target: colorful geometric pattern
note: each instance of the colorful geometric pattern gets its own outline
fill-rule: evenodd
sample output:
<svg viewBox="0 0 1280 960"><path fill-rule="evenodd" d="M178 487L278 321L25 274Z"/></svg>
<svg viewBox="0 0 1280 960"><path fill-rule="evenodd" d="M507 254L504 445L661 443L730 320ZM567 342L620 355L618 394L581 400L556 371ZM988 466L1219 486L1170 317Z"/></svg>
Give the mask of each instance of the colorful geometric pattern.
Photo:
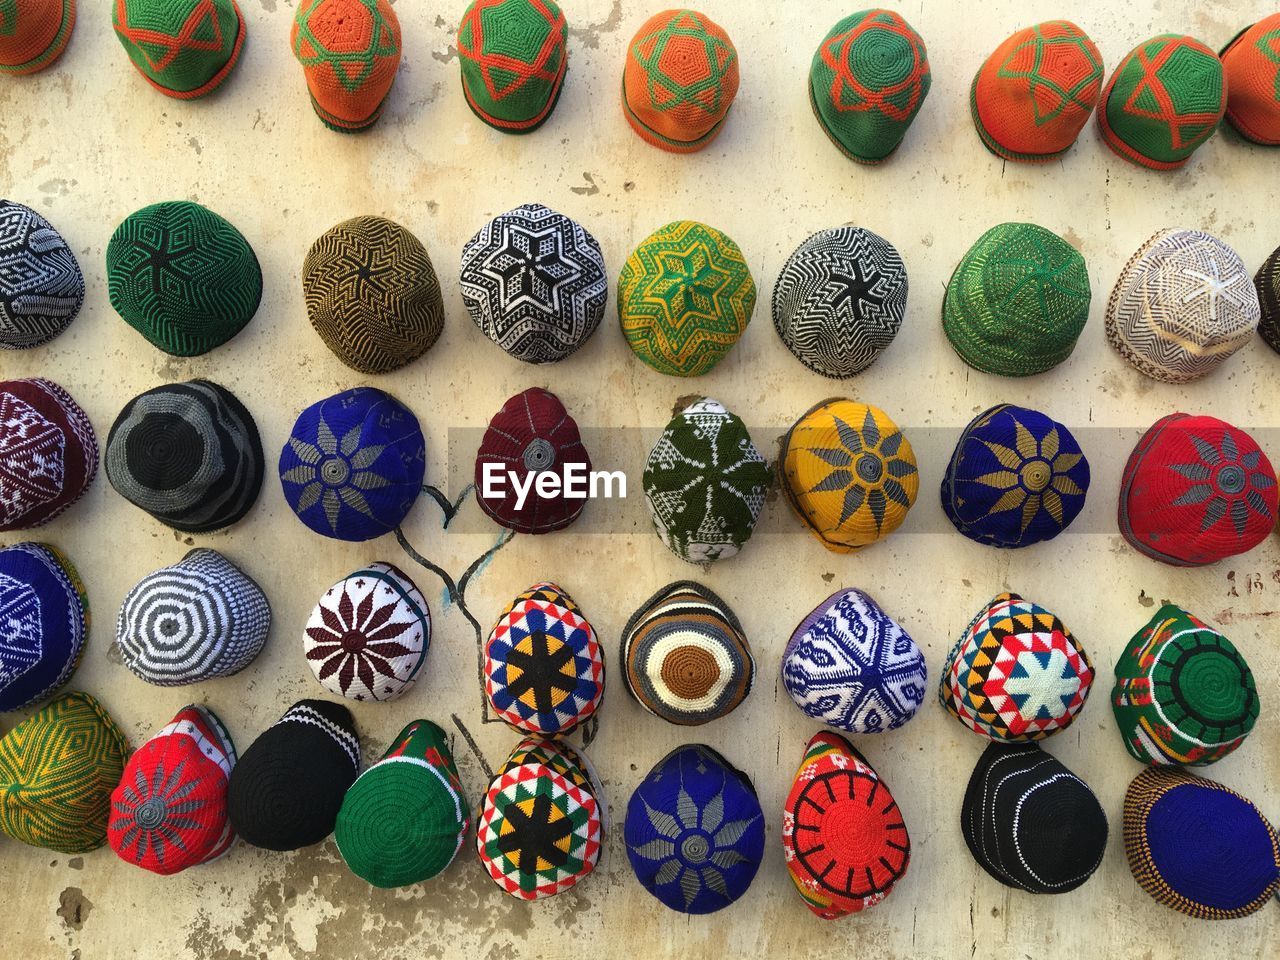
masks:
<svg viewBox="0 0 1280 960"><path fill-rule="evenodd" d="M1069 726L1087 699L1095 673L1089 656L1055 614L1011 592L997 595L969 624L945 660L938 697L943 706L964 725L988 739L1007 742L1040 740Z"/></svg>
<svg viewBox="0 0 1280 960"><path fill-rule="evenodd" d="M553 582L540 582L516 597L489 633L483 660L485 694L498 716L517 729L531 733L558 735L570 732L595 712L604 693L604 659L597 635L572 599Z"/></svg>
<svg viewBox="0 0 1280 960"><path fill-rule="evenodd" d="M210 93L226 79L237 62L244 43L247 27L235 0L113 0L113 23L117 36L137 70L160 92L177 99L195 99Z"/></svg>
<svg viewBox="0 0 1280 960"><path fill-rule="evenodd" d="M1226 110L1228 90L1222 62L1210 48L1192 37L1164 33L1139 45L1124 58L1104 88L1097 117L1104 140L1120 157L1155 170L1172 170L1184 165L1195 150L1213 136Z"/></svg>
<svg viewBox="0 0 1280 960"><path fill-rule="evenodd" d="M83 410L67 392L51 380L35 379L0 381L0 532L37 527L55 518L81 497L96 476L100 454L92 425Z"/></svg>
<svg viewBox="0 0 1280 960"><path fill-rule="evenodd" d="M299 0L291 33L292 50L303 69L315 113L326 126L338 132L355 132L372 126L379 119L398 70L401 58L401 26L389 0Z"/></svg>
<svg viewBox="0 0 1280 960"><path fill-rule="evenodd" d="M924 40L897 12L873 8L844 17L831 29L813 56L808 84L811 105L817 119L834 144L850 159L863 163L880 163L896 151L931 88L931 72Z"/></svg>
<svg viewBox="0 0 1280 960"><path fill-rule="evenodd" d="M846 226L820 231L803 242L786 261L773 288L772 311L774 326L787 349L809 369L831 379L846 379L864 371L891 344L901 326L906 310L908 289L907 274L899 252L880 236L864 228Z"/></svg>
<svg viewBox="0 0 1280 960"><path fill-rule="evenodd" d="M1254 677L1244 657L1226 637L1180 607L1168 603L1134 637L1116 664L1111 703L1126 749L1141 763L1208 766L1235 750L1251 731L1259 715L1259 702Z"/></svg>
<svg viewBox="0 0 1280 960"><path fill-rule="evenodd" d="M783 684L793 701L807 716L838 729L859 734L880 733L899 728L914 717L925 697L928 670L922 652L911 636L863 591L845 588L833 594L815 608L793 632L783 652L781 671Z"/></svg>
<svg viewBox="0 0 1280 960"><path fill-rule="evenodd" d="M0 548L0 679L0 713L26 708L48 697L69 679L79 663L88 631L90 617L85 587L69 560L50 545L28 542Z"/></svg>
<svg viewBox="0 0 1280 960"><path fill-rule="evenodd" d="M77 316L85 296L85 281L74 254L59 233L36 211L19 203L0 199L0 350L28 349L47 343L63 332Z"/></svg>
<svg viewBox="0 0 1280 960"><path fill-rule="evenodd" d="M1256 143L1271 146L1280 145L1280 13L1274 13L1240 32L1221 52L1228 93L1226 119L1243 137Z"/></svg>
<svg viewBox="0 0 1280 960"><path fill-rule="evenodd" d="M18 75L35 73L51 65L63 52L70 39L76 19L76 0L0 0L0 74Z"/></svg>
<svg viewBox="0 0 1280 960"><path fill-rule="evenodd" d="M971 89L971 113L982 142L993 153L1006 160L1044 163L1060 156L1073 145L1097 103L1104 78L1103 57L1087 34L1072 22L1060 20L1044 22L1021 30L1006 39L990 56L976 74Z"/></svg>
<svg viewBox="0 0 1280 960"><path fill-rule="evenodd" d="M914 450L895 423L881 409L849 399L829 399L811 409L792 426L782 441L780 457L786 498L799 518L828 550L839 553L853 553L889 535L902 524L918 493L919 479Z"/></svg>
<svg viewBox="0 0 1280 960"><path fill-rule="evenodd" d="M729 237L714 228L694 221L675 221L652 233L631 253L618 280L618 312L623 333L635 354L660 373L688 377L704 375L719 363L744 333L755 308L757 289L741 250Z"/></svg>
<svg viewBox="0 0 1280 960"><path fill-rule="evenodd" d="M1259 332L1265 342L1273 350L1280 353L1280 247L1277 247L1262 265L1256 275L1254 281L1261 307L1261 318L1259 326Z"/></svg>
<svg viewBox="0 0 1280 960"><path fill-rule="evenodd" d="M566 37L568 28L564 14L553 0L474 0L465 11L458 30L457 44L464 93L469 107L485 123L503 132L526 133L536 129L549 117L558 100L567 69Z"/></svg>
<svg viewBox="0 0 1280 960"><path fill-rule="evenodd" d="M640 27L628 47L622 87L624 113L633 129L649 144L671 152L689 153L704 149L719 133L735 98L739 83L739 63L736 49L724 29L697 11L682 9L659 12Z"/></svg>

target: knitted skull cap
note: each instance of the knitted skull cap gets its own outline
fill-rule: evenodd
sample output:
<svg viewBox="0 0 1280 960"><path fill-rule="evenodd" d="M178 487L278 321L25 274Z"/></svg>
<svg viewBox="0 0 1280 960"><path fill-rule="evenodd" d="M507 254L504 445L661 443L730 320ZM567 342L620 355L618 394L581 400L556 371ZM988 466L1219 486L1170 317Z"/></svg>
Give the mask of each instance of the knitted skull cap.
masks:
<svg viewBox="0 0 1280 960"><path fill-rule="evenodd" d="M1090 466L1071 430L1041 412L1009 404L1000 404L981 413L965 428L948 464L941 486L942 509L957 530L972 540L997 547L1016 548L1050 540L1062 533L1082 511L1090 481Z"/></svg>
<svg viewBox="0 0 1280 960"><path fill-rule="evenodd" d="M1099 801L1086 783L1034 743L992 743L984 750L969 780L960 814L961 832L973 857L987 873L1002 884L1031 893L1054 894L1070 892L1085 883L1103 861L1108 833L1107 819Z"/></svg>
<svg viewBox="0 0 1280 960"><path fill-rule="evenodd" d="M1274 13L1240 32L1221 52L1228 94L1225 118L1240 135L1253 142L1270 146L1280 145L1280 13Z"/></svg>
<svg viewBox="0 0 1280 960"><path fill-rule="evenodd" d="M1058 19L1021 29L1005 40L986 60L975 75L971 88L970 104L973 120L983 144L993 153L1006 160L1045 163L1062 155L1073 145L1097 103L1104 79L1104 64L1100 52L1088 35L1072 22Z"/></svg>
<svg viewBox="0 0 1280 960"><path fill-rule="evenodd" d="M1045 228L1029 223L1004 223L989 230L973 245L954 271L944 299L942 326L952 346L964 362L983 372L1005 376L1026 376L1041 373L1060 364L1071 354L1088 318L1092 294L1085 260L1075 248Z"/></svg>
<svg viewBox="0 0 1280 960"><path fill-rule="evenodd" d="M741 623L725 601L712 591L693 581L679 581L661 588L634 613L623 630L620 653L625 686L641 706L654 715L677 725L699 725L730 714L749 695L754 682L755 662Z"/></svg>
<svg viewBox="0 0 1280 960"><path fill-rule="evenodd" d="M925 42L898 13L876 8L845 16L830 30L812 58L808 83L810 102L816 118L833 143L850 159L863 163L880 163L896 151L930 90L931 74Z"/></svg>
<svg viewBox="0 0 1280 960"><path fill-rule="evenodd" d="M446 869L460 850L470 823L470 814L444 730L428 720L415 720L402 730L380 760L361 774L345 795L334 830L338 849L352 872L379 888L403 887L430 879Z"/></svg>
<svg viewBox="0 0 1280 960"><path fill-rule="evenodd" d="M67 243L48 221L33 209L16 202L0 199L0 350L28 349L47 343L61 334L79 314L85 294L85 282L77 260Z"/></svg>
<svg viewBox="0 0 1280 960"><path fill-rule="evenodd" d="M889 535L903 523L918 494L919 478L914 451L906 437L885 412L876 407L852 400L833 398L814 406L791 427L782 440L780 459L784 493L790 506L813 535L829 550L839 553L855 552Z"/></svg>
<svg viewBox="0 0 1280 960"><path fill-rule="evenodd" d="M1060 619L1048 610L1011 592L996 595L970 622L945 660L939 687L939 701L962 725L991 740L1005 742L1040 740L1069 726L1083 707L1095 675L1089 656Z"/></svg>
<svg viewBox="0 0 1280 960"><path fill-rule="evenodd" d="M457 43L463 90L469 107L481 121L498 130L510 133L528 133L548 120L559 98L567 68L566 40L568 29L564 14L554 0L473 0L464 13L458 30Z"/></svg>
<svg viewBox="0 0 1280 960"><path fill-rule="evenodd" d="M108 480L123 497L165 524L183 532L212 532L240 521L255 504L265 474L265 460L256 423L247 409L229 390L211 381L196 380L157 387L130 400L117 418L108 435L104 460Z"/></svg>
<svg viewBox="0 0 1280 960"><path fill-rule="evenodd" d="M0 74L30 74L45 69L61 56L72 34L76 18L76 0L24 0L21 4L14 2L0 12Z"/></svg>
<svg viewBox="0 0 1280 960"><path fill-rule="evenodd" d="M595 237L575 221L539 203L524 204L489 221L462 249L460 280L463 298L474 322L486 336L514 358L530 363L546 363L561 360L578 350L598 328L608 299L608 283L603 256Z"/></svg>
<svg viewBox="0 0 1280 960"><path fill-rule="evenodd" d="M113 0L112 20L116 34L136 69L156 89L167 96L184 100L199 98L211 92L224 82L238 61L245 40L246 24L235 0Z"/></svg>
<svg viewBox="0 0 1280 960"><path fill-rule="evenodd" d="M174 356L198 356L222 345L242 330L256 313L262 296L262 274L256 255L242 234L229 222L209 209L189 201L167 201L143 208L122 221L111 238L105 255L110 302L119 315L157 348Z"/></svg>
<svg viewBox="0 0 1280 960"><path fill-rule="evenodd" d="M49 544L27 542L0 548L0 613L5 628L0 633L0 713L25 708L46 699L67 681L79 663L89 626L89 610L85 587L69 560Z"/></svg>
<svg viewBox="0 0 1280 960"><path fill-rule="evenodd" d="M197 548L187 553L180 562L147 575L127 594L117 618L116 643L124 664L140 679L159 686L180 686L233 675L247 668L264 648L270 629L272 611L260 586L227 558L213 549Z"/></svg>
<svg viewBox="0 0 1280 960"><path fill-rule="evenodd" d="M630 42L623 74L622 93L624 113L635 132L649 144L674 153L693 153L706 147L720 132L739 87L739 67L737 50L723 28L698 11L682 9L659 12L643 24Z"/></svg>
<svg viewBox="0 0 1280 960"><path fill-rule="evenodd" d="M661 541L677 556L690 563L704 564L735 556L751 537L772 480L772 470L753 442L743 421L714 399L702 398L692 403L672 419L648 455L642 478L647 507Z"/></svg>
<svg viewBox="0 0 1280 960"><path fill-rule="evenodd" d="M1130 869L1139 886L1160 903L1196 919L1235 919L1262 910L1280 890L1280 838L1256 806L1244 797L1222 785L1175 767L1152 767L1137 775L1126 790L1123 825L1124 843Z"/></svg>
<svg viewBox="0 0 1280 960"><path fill-rule="evenodd" d="M781 667L782 683L797 706L810 718L851 733L872 734L900 728L914 716L925 698L927 669L922 651L910 635L864 591L844 588L832 594L809 613L794 630L784 650Z"/></svg>
<svg viewBox="0 0 1280 960"><path fill-rule="evenodd" d="M847 379L867 369L892 342L901 326L907 305L908 284L906 270L898 251L880 236L861 227L845 226L818 232L803 242L786 261L773 288L772 312L775 329L784 344L801 363L818 374L833 379Z"/></svg>
<svg viewBox="0 0 1280 960"><path fill-rule="evenodd" d="M910 859L910 840L903 818L890 789L858 751L843 736L825 731L817 733L809 743L783 807L782 841L787 871L805 905L821 919L834 920L873 906L888 896L907 870Z"/></svg>
<svg viewBox="0 0 1280 960"><path fill-rule="evenodd" d="M401 58L401 26L390 0L300 0L291 33L291 44L295 56L302 67L314 110L326 127L339 132L355 132L369 128L379 120L399 67Z"/></svg>
<svg viewBox="0 0 1280 960"><path fill-rule="evenodd" d="M302 699L252 743L232 770L228 792L228 807L232 827L248 844L270 850L291 851L318 843L332 833L346 793L359 774L360 750L353 718L345 706L325 701Z"/></svg>
<svg viewBox="0 0 1280 960"><path fill-rule="evenodd" d="M1187 383L1205 376L1251 341L1262 317L1259 296L1239 255L1221 240L1199 230L1162 229L1144 243L1125 266L1115 284L1106 309L1105 328L1108 341L1130 364L1151 378L1168 383Z"/></svg>
<svg viewBox="0 0 1280 960"><path fill-rule="evenodd" d="M376 388L358 387L334 395L305 409L299 416L280 456L279 471L285 498L298 517L314 532L340 541L363 542L393 531L405 519L420 493L425 472L425 443L417 417L395 398Z"/></svg>
<svg viewBox="0 0 1280 960"><path fill-rule="evenodd" d="M571 888L593 871L600 856L604 826L604 802L594 778L580 764L586 757L562 744L527 740L518 745L509 761L491 781L483 797L477 820L476 844L481 864L494 883L511 897L528 901L546 898Z"/></svg>
<svg viewBox="0 0 1280 960"><path fill-rule="evenodd" d="M1254 281L1260 303L1261 313L1259 332L1265 343L1275 351L1280 353L1280 248L1277 248L1264 263L1256 275Z"/></svg>
<svg viewBox="0 0 1280 960"><path fill-rule="evenodd" d="M28 529L48 523L81 498L98 473L99 450L94 430L85 412L65 390L52 381L42 378L0 381L0 532Z"/></svg>
<svg viewBox="0 0 1280 960"><path fill-rule="evenodd" d="M326 345L347 366L362 373L375 374L395 371L421 356L435 343L444 327L445 313L440 286L430 258L423 244L403 226L380 216L360 216L339 223L316 240L304 259L302 277L303 291L311 323Z"/></svg>
<svg viewBox="0 0 1280 960"><path fill-rule="evenodd" d="M630 864L641 885L667 907L684 914L710 914L732 904L747 892L762 862L765 845L765 827L762 807L750 779L710 747L694 744L678 747L657 763L629 798L624 825L624 839Z"/></svg>
<svg viewBox="0 0 1280 960"><path fill-rule="evenodd" d="M199 705L188 705L128 759L121 779L111 795L111 812L107 827L107 841L121 859L158 874L171 875L216 859L228 851L235 841L227 810L228 781L236 760L235 747L226 728L212 711Z"/></svg>
<svg viewBox="0 0 1280 960"><path fill-rule="evenodd" d="M517 532L542 534L568 527L581 514L587 499L568 496L567 485L574 474L584 483L592 468L590 457L581 439L577 423L554 394L541 388L531 388L508 399L488 425L476 455L474 477L479 507L495 522ZM553 493L542 495L532 477L548 472L559 477L563 485ZM524 503L518 506L517 484L532 484L526 491ZM500 484L492 497L485 495L491 477Z"/></svg>
<svg viewBox="0 0 1280 960"><path fill-rule="evenodd" d="M558 736L572 731L596 712L604 693L604 657L597 635L572 598L553 582L539 582L517 596L497 620L486 641L483 658L484 691L490 705L501 719L520 731Z"/></svg>
<svg viewBox="0 0 1280 960"><path fill-rule="evenodd" d="M397 699L412 687L425 662L431 640L431 619L427 600L405 573L390 563L374 562L338 581L320 598L305 628L303 640L305 658L319 682L330 692L356 701L387 701Z"/></svg>
<svg viewBox="0 0 1280 960"><path fill-rule="evenodd" d="M82 854L98 848L105 844L111 793L122 777L129 744L108 713L91 695L73 691L54 700L37 713L14 727L0 741L0 831L17 841L67 854Z"/></svg>
<svg viewBox="0 0 1280 960"><path fill-rule="evenodd" d="M757 295L754 280L740 248L725 233L693 220L670 223L649 236L630 255L618 280L618 312L623 333L635 355L659 372L674 376L702 376L716 366L740 339L752 317Z"/></svg>
<svg viewBox="0 0 1280 960"><path fill-rule="evenodd" d="M1279 488L1272 464L1251 436L1218 418L1176 413L1159 420L1146 432L1129 457L1122 478L1118 514L1119 530L1134 549L1161 562L1181 566L1204 566L1248 551L1265 540L1276 524Z"/></svg>
<svg viewBox="0 0 1280 960"><path fill-rule="evenodd" d="M1121 61L1104 88L1097 116L1104 141L1120 156L1136 164L1157 170L1172 170L1184 165L1198 147L1212 137L1227 108L1227 84L1222 61L1209 47L1192 37L1165 33L1140 44Z"/></svg>
<svg viewBox="0 0 1280 960"><path fill-rule="evenodd" d="M1234 751L1251 731L1259 715L1259 698L1253 675L1244 657L1225 636L1179 606L1167 604L1134 636L1115 664L1115 684L1110 698L1125 747L1134 758L1147 764L1197 766L1212 764Z"/></svg>

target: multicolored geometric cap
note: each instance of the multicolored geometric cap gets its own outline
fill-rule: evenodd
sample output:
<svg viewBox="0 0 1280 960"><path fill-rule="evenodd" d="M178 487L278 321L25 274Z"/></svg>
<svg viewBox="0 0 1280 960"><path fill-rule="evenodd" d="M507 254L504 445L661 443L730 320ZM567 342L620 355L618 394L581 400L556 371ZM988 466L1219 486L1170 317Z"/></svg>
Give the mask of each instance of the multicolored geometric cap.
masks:
<svg viewBox="0 0 1280 960"><path fill-rule="evenodd" d="M1261 307L1261 315L1259 333L1270 348L1280 353L1280 246L1267 259L1256 274L1254 281Z"/></svg>
<svg viewBox="0 0 1280 960"><path fill-rule="evenodd" d="M224 82L238 61L246 37L246 23L235 0L113 0L113 25L117 36L136 69L155 89L172 98L188 100L205 96Z"/></svg>
<svg viewBox="0 0 1280 960"><path fill-rule="evenodd" d="M49 544L27 542L0 548L0 616L5 627L0 634L0 713L22 709L44 700L62 686L76 669L86 640L90 617L85 586L69 560Z"/></svg>
<svg viewBox="0 0 1280 960"><path fill-rule="evenodd" d="M76 19L76 0L23 0L22 4L15 3L8 5L0 15L0 74L18 75L35 73L46 68L60 57L70 39Z"/></svg>
<svg viewBox="0 0 1280 960"><path fill-rule="evenodd" d="M501 132L526 133L538 128L549 118L558 101L567 69L567 22L555 0L473 0L464 13L456 36L463 90L469 107L480 120Z"/></svg>
<svg viewBox="0 0 1280 960"><path fill-rule="evenodd" d="M16 202L0 199L0 350L30 349L45 344L63 333L79 313L85 296L85 281L76 257L65 240L44 217L31 208ZM0 13L0 23L6 14Z"/></svg>
<svg viewBox="0 0 1280 960"><path fill-rule="evenodd" d="M1253 142L1270 146L1280 145L1280 13L1273 13L1240 32L1221 52L1228 94L1225 118L1240 135Z"/></svg>
<svg viewBox="0 0 1280 960"><path fill-rule="evenodd" d="M0 532L29 529L49 522L82 497L98 471L99 448L92 424L82 408L61 386L44 378L0 381Z"/></svg>
<svg viewBox="0 0 1280 960"><path fill-rule="evenodd" d="M379 120L401 62L401 26L390 0L299 0L291 32L291 45L295 56L302 67L314 111L328 129L346 133L367 129Z"/></svg>

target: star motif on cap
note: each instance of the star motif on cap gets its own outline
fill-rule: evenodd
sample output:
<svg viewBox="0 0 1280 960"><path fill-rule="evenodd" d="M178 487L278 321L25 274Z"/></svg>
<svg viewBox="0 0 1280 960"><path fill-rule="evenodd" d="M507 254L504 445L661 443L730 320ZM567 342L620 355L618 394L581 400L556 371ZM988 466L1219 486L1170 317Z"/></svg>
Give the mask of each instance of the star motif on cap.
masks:
<svg viewBox="0 0 1280 960"><path fill-rule="evenodd" d="M999 69L998 77L1027 80L1037 126L1054 120L1070 107L1089 113L1094 107L1092 88L1096 88L1103 80L1103 65L1086 37L1079 34L1045 37L1039 24L1032 29L1032 36L1014 48ZM1033 50L1031 67L1019 70L1013 64L1025 56L1028 47ZM1058 102L1050 109L1042 113L1043 103L1051 98L1042 95L1045 90ZM1056 77L1063 77L1071 82L1065 86Z"/></svg>
<svg viewBox="0 0 1280 960"><path fill-rule="evenodd" d="M1248 295L1235 289L1239 284L1248 287L1248 294L1252 294L1253 290L1251 283L1245 274L1238 271L1224 277L1216 257L1210 256L1208 260L1208 273L1184 267L1184 275L1199 281L1199 285L1188 290L1182 297L1182 302L1185 306L1203 297L1207 301L1210 320L1217 320L1219 300L1225 298L1239 308L1246 310L1250 302Z"/></svg>
<svg viewBox="0 0 1280 960"><path fill-rule="evenodd" d="M561 285L583 274L585 268L564 245L562 232L554 228L533 232L509 223L503 223L501 242L485 259L481 268L499 277L503 287L503 300L507 310L513 310L526 301L543 310L552 311L558 310Z"/></svg>
<svg viewBox="0 0 1280 960"><path fill-rule="evenodd" d="M1004 682L1004 691L1014 699L1020 713L1024 719L1050 718L1060 715L1080 688L1081 678L1071 667L1067 657L1062 650L1055 649L1043 652L1025 651L1019 655L1013 670Z"/></svg>

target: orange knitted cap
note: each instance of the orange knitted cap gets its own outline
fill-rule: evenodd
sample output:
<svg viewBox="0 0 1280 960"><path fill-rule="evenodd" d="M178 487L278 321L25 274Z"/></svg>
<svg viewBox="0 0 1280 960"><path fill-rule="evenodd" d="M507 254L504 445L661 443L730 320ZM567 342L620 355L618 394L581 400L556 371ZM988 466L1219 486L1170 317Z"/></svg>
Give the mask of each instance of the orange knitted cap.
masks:
<svg viewBox="0 0 1280 960"><path fill-rule="evenodd" d="M0 3L0 74L30 74L45 69L61 55L70 38L76 18L76 0L23 0L23 3Z"/></svg>
<svg viewBox="0 0 1280 960"><path fill-rule="evenodd" d="M401 59L401 29L396 13L387 0L300 0L292 31L292 48L303 68L314 108L322 121L332 129L347 132L364 129L374 124L381 114L385 100L393 84Z"/></svg>
<svg viewBox="0 0 1280 960"><path fill-rule="evenodd" d="M1221 55L1226 74L1228 95L1226 119L1247 140L1266 145L1280 145L1280 13L1276 13L1243 30L1224 49Z"/></svg>

